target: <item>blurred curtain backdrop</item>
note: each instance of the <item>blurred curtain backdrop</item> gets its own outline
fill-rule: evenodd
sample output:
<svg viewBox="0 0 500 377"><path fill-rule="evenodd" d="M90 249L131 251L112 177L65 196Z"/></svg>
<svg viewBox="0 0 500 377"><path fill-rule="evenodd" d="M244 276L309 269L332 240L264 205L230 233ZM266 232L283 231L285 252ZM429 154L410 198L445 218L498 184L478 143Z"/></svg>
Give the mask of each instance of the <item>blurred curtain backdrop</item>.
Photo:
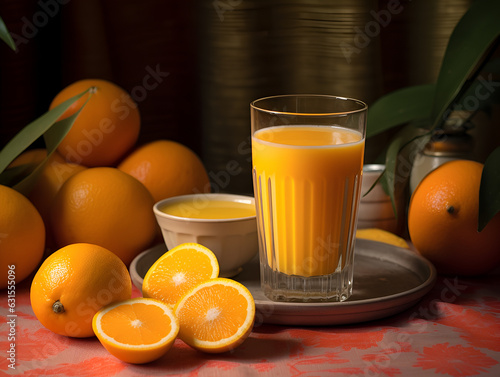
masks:
<svg viewBox="0 0 500 377"><path fill-rule="evenodd" d="M111 80L126 89L138 103L142 118L140 144L160 137L179 141L197 152L205 164L217 191L251 193L249 102L263 96L291 93L318 93L354 97L370 104L382 95L401 87L435 81L448 39L456 23L469 7L471 0L414 1L340 0L207 0L201 1L121 0L2 0L0 14L18 43L18 52L12 52L4 45L0 45L0 148L25 125L46 111L54 95L65 86L78 79L94 77ZM388 135L367 141L367 162L376 157ZM143 79L153 71L160 72L158 84L153 90L144 90Z"/></svg>

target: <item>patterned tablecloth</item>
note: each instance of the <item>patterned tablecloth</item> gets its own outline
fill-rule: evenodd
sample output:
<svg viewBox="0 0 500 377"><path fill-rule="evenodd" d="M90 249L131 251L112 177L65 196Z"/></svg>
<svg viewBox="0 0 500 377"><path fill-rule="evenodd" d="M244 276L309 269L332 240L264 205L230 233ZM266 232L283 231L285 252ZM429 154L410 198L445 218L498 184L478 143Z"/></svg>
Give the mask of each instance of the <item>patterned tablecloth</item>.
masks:
<svg viewBox="0 0 500 377"><path fill-rule="evenodd" d="M57 335L44 328L34 316L29 299L29 281L17 284L13 314L9 312L7 290L0 291L0 310L2 317L0 328L0 375L35 376L208 376L328 376L332 375L347 376L500 376L500 272L476 279L460 279L453 277L439 277L433 289L415 306L394 316L362 324L325 327L288 327L275 325L257 324L249 338L237 349L229 353L217 355L202 354L190 348L178 339L171 350L162 358L147 365L129 365L114 358L102 347L97 338L75 339ZM134 287L133 296L140 296L139 291Z"/></svg>

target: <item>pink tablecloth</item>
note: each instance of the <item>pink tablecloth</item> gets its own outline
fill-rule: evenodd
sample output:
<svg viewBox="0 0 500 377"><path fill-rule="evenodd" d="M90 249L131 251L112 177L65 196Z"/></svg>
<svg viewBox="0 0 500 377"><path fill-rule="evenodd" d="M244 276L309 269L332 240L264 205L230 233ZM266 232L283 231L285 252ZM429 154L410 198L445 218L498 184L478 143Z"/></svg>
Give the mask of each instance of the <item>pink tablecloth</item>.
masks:
<svg viewBox="0 0 500 377"><path fill-rule="evenodd" d="M439 277L435 287L414 307L395 316L367 323L330 327L287 327L257 323L252 333L243 345L228 354L210 355L197 352L178 339L168 354L156 362L145 365L129 365L114 358L100 344L96 338L74 339L56 335L43 327L34 316L29 301L29 282L19 283L16 290L14 314L8 311L7 290L0 291L0 309L2 316L0 331L0 375L35 376L198 376L328 376L332 375L359 376L500 376L500 273L478 279L459 279L452 277ZM139 295L139 291L135 289L134 296Z"/></svg>

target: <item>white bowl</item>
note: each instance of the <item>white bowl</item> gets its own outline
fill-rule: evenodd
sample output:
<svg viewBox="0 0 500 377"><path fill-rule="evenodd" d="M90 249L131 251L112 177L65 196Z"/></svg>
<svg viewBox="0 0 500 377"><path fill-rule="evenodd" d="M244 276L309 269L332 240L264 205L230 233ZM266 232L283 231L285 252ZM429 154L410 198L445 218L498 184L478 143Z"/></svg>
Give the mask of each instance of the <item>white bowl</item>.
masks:
<svg viewBox="0 0 500 377"><path fill-rule="evenodd" d="M220 269L219 277L232 277L240 272L243 265L251 260L258 252L258 241L256 216L225 219L203 219L173 216L159 210L166 205L189 200L201 206L208 200L220 200L251 204L255 206L254 197L242 195L213 193L209 194L201 194L185 195L165 199L156 203L153 209L167 248L171 249L180 244L192 242L200 244L210 249L217 257Z"/></svg>

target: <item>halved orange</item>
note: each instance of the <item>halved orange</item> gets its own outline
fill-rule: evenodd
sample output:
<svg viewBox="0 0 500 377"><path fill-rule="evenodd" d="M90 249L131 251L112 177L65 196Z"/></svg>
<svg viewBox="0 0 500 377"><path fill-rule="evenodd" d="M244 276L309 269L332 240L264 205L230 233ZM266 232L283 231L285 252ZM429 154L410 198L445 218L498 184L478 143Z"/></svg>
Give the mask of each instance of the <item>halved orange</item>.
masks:
<svg viewBox="0 0 500 377"><path fill-rule="evenodd" d="M134 298L105 306L95 314L92 324L94 332L103 346L113 355L124 362L138 364L154 361L164 355L172 346L179 332L179 322L169 306L157 300L146 298Z"/></svg>
<svg viewBox="0 0 500 377"><path fill-rule="evenodd" d="M203 352L214 353L229 351L240 345L251 333L255 318L255 305L253 297L247 288L234 280L223 278L215 278L199 284L184 295L175 307L174 311L180 323L179 338L192 347Z"/></svg>
<svg viewBox="0 0 500 377"><path fill-rule="evenodd" d="M157 299L172 306L189 290L201 282L218 277L219 271L219 265L216 257L211 250L197 243L184 243L168 251L157 260L150 268L146 274L143 282L142 289L143 296Z"/></svg>

